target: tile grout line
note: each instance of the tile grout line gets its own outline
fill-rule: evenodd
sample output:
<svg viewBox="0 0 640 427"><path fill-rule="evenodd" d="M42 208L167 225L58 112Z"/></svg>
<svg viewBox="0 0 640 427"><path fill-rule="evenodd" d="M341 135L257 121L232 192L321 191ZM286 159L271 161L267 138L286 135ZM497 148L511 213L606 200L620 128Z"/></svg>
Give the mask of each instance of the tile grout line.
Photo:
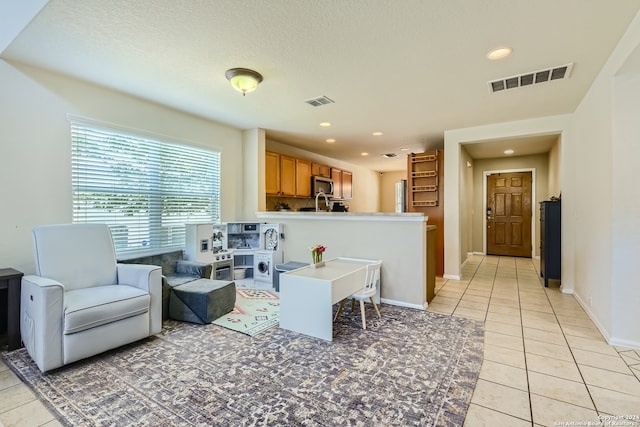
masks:
<svg viewBox="0 0 640 427"><path fill-rule="evenodd" d="M526 348L524 328L524 324L522 312L521 298L520 293L520 281L518 271L518 264L516 261L516 283L518 294L519 311L520 315L522 337L523 351L523 355L524 359L527 382L528 394L529 406L531 418L531 423L532 427L534 426L534 420L532 398L532 394L529 377L529 371L527 358L526 353ZM535 266L534 269L535 272Z"/></svg>
<svg viewBox="0 0 640 427"><path fill-rule="evenodd" d="M489 300L485 314L485 322L488 315L489 311L488 311L493 293L496 278L499 264L499 259L493 274L493 278L491 286L491 290ZM496 412L527 422L530 420L526 420L513 414L508 413L495 409L481 405L477 403L471 403L476 405L487 409ZM482 261L479 263L477 268L469 282L469 286L470 285L481 264L485 262L486 256L484 256ZM521 391L520 389L491 381L485 379L484 381L490 382L494 384L511 388ZM530 400L530 393L529 389L528 380L527 378L527 393ZM530 422L532 427L534 427L532 414L530 414L531 419ZM530 408L531 413L531 404L529 404ZM503 364L499 362L495 362L495 363ZM524 348L524 342L523 344L523 350ZM505 366L511 366L510 364ZM484 364L484 357L483 362ZM526 373L526 366L525 371Z"/></svg>
<svg viewBox="0 0 640 427"><path fill-rule="evenodd" d="M594 409L597 415L601 415L601 411L599 411L597 406L590 391L582 372L576 359L572 348L568 341L564 330L557 316L556 309L550 298L546 287L543 286L544 293L551 307L554 316L561 330L563 338L566 343L574 363L576 367L591 401Z"/></svg>

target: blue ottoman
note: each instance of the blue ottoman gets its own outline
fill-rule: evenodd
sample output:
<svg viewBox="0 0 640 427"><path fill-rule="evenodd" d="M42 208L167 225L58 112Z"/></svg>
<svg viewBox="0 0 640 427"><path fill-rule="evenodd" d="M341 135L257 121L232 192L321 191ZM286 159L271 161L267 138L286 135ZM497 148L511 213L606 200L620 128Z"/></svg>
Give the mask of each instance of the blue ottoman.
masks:
<svg viewBox="0 0 640 427"><path fill-rule="evenodd" d="M199 279L172 288L169 303L169 317L175 320L185 321L202 324L210 323L218 318L234 309L236 298L236 287L233 281L203 279Z"/></svg>

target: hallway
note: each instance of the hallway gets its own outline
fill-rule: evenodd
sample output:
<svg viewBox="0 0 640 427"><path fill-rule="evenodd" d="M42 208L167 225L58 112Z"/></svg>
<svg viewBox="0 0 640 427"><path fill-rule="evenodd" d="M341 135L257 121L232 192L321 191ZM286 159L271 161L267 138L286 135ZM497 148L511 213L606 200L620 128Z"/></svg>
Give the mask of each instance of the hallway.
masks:
<svg viewBox="0 0 640 427"><path fill-rule="evenodd" d="M593 323L572 295L562 294L556 282L545 289L539 277L537 259L481 256L471 256L464 266L461 281L441 279L436 283L436 295L429 307L428 311L485 321L485 336L484 361L465 423L467 427L486 426L556 426L563 422L575 422L567 425L596 425L600 422L612 421L611 425L640 425L640 350L609 346Z"/></svg>

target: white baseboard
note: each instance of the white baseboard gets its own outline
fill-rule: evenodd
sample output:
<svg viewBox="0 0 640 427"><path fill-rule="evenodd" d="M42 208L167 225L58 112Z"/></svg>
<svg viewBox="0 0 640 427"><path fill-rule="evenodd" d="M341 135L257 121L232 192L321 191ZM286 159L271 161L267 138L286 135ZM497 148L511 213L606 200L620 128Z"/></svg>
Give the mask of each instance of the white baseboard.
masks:
<svg viewBox="0 0 640 427"><path fill-rule="evenodd" d="M382 298L381 301L383 303L403 307L416 309L421 310L425 310L427 304L421 305L409 303L406 302L393 300Z"/></svg>
<svg viewBox="0 0 640 427"><path fill-rule="evenodd" d="M615 338L611 338L609 342L609 344L614 346L625 347L637 350L640 350L640 342L625 340Z"/></svg>
<svg viewBox="0 0 640 427"><path fill-rule="evenodd" d="M444 274L443 277L445 279L457 280L461 280L461 276L459 275L452 275Z"/></svg>
<svg viewBox="0 0 640 427"><path fill-rule="evenodd" d="M576 300L584 310L590 319L603 336L609 344L611 338L609 332L598 320L595 315L592 311L590 306L577 294L572 291L574 290L567 290L566 294L567 293L573 294L573 295Z"/></svg>
<svg viewBox="0 0 640 427"><path fill-rule="evenodd" d="M601 333L609 345L625 347L633 349L640 349L640 342L621 339L620 338L612 337L606 328L599 322L588 304L579 297L579 295L574 293L573 290L568 290L566 293L574 294L574 297L581 306L585 311L590 319Z"/></svg>
<svg viewBox="0 0 640 427"><path fill-rule="evenodd" d="M560 289L561 293L568 294L574 294L574 290L572 289L566 288L561 285Z"/></svg>

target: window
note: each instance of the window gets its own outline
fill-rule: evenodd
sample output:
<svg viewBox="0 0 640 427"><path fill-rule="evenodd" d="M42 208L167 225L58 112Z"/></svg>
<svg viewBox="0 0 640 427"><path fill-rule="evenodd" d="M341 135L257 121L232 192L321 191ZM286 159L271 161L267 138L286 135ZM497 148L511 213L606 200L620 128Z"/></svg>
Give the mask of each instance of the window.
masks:
<svg viewBox="0 0 640 427"><path fill-rule="evenodd" d="M72 159L73 223L105 223L110 226L118 256L122 258L182 249L185 243L185 223L219 223L220 211L220 153L124 133L92 124L71 121Z"/></svg>

